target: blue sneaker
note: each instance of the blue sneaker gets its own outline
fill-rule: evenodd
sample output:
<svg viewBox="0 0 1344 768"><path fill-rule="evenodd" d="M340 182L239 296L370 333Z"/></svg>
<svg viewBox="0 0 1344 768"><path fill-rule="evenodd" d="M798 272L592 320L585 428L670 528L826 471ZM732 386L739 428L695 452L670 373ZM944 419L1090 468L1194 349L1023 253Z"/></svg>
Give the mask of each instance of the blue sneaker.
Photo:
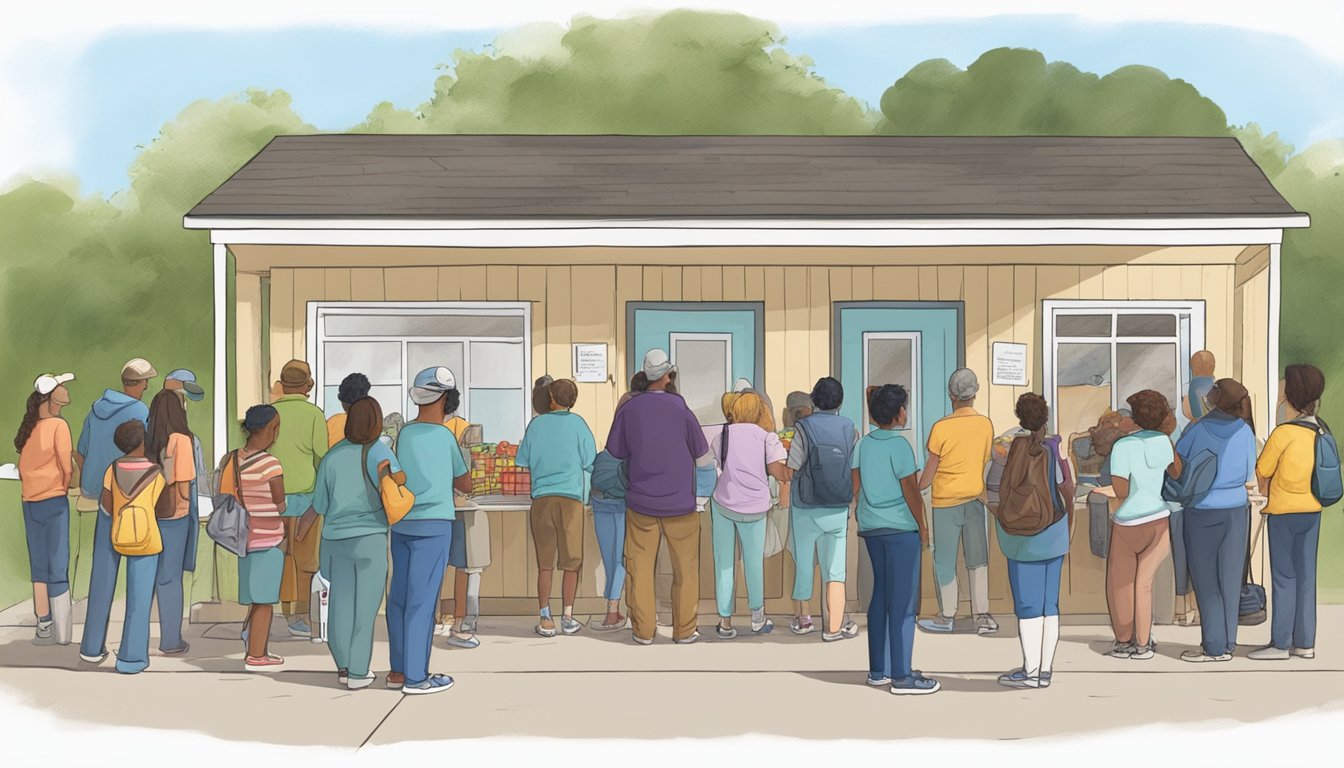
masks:
<svg viewBox="0 0 1344 768"><path fill-rule="evenodd" d="M908 677L891 681L890 693L897 695L926 695L936 693L941 687L938 681L924 677L918 673Z"/></svg>
<svg viewBox="0 0 1344 768"><path fill-rule="evenodd" d="M311 638L312 634L312 630L309 624L301 618L297 618L288 623L288 631L292 636L299 637Z"/></svg>
<svg viewBox="0 0 1344 768"><path fill-rule="evenodd" d="M867 686L879 687L881 686L888 685L892 682L889 677L875 677L869 674L866 679Z"/></svg>
<svg viewBox="0 0 1344 768"><path fill-rule="evenodd" d="M917 626L923 631L935 633L953 633L955 624L953 618L936 617L934 618L921 619L917 621Z"/></svg>
<svg viewBox="0 0 1344 768"><path fill-rule="evenodd" d="M453 678L446 675L432 675L425 680L416 684L402 684L401 693L409 695L414 695L438 693L450 689L454 684Z"/></svg>
<svg viewBox="0 0 1344 768"><path fill-rule="evenodd" d="M1033 689L1042 687L1040 678L1035 676L1031 676L1026 673L1024 669L1019 668L1007 673L1003 674L998 677L998 683L1007 687L1021 689Z"/></svg>

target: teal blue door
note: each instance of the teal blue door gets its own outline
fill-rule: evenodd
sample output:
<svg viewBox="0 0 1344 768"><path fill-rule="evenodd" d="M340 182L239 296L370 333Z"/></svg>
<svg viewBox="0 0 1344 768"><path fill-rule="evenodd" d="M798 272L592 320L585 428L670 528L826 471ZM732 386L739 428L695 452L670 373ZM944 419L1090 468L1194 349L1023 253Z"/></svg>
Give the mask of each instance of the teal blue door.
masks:
<svg viewBox="0 0 1344 768"><path fill-rule="evenodd" d="M746 379L758 388L763 388L763 305L756 303L694 302L631 302L627 307L628 367L631 372L637 371L646 352L653 348L665 349L678 368L677 388L703 424L723 423L719 399L739 379Z"/></svg>
<svg viewBox="0 0 1344 768"><path fill-rule="evenodd" d="M890 383L901 384L910 394L907 423L901 434L911 443L922 469L928 433L933 423L950 412L950 404L945 394L948 377L964 363L962 303L874 302L846 302L835 306L835 365L846 394L842 412L861 426L861 433L869 429L865 395L867 387Z"/></svg>

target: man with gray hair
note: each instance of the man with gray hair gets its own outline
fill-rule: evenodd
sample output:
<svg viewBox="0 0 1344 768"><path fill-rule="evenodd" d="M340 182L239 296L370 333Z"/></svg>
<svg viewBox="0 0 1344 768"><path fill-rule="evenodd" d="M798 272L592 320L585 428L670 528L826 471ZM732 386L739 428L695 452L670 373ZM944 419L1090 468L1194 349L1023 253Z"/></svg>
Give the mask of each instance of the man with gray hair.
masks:
<svg viewBox="0 0 1344 768"><path fill-rule="evenodd" d="M928 439L928 456L920 481L921 490L932 486L934 568L940 612L939 617L922 620L917 624L925 631L951 633L958 605L957 548L961 545L970 580L972 609L978 634L994 633L999 628L989 611L988 584L988 532L986 508L982 498L985 494L985 468L990 459L994 432L992 422L973 408L980 385L975 373L968 368L955 370L947 384L953 413L934 424Z"/></svg>

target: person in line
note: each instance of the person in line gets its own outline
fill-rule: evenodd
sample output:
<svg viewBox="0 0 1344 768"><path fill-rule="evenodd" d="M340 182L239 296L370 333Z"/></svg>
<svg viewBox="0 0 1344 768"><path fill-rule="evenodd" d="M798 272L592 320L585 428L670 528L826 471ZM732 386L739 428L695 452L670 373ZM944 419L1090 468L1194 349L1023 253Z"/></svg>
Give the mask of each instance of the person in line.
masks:
<svg viewBox="0 0 1344 768"><path fill-rule="evenodd" d="M1049 687L1052 681L1053 663L1059 637L1059 599L1063 561L1069 550L1073 519L1074 480L1070 475L1060 436L1045 436L1050 410L1044 398L1034 393L1026 393L1019 397L1015 409L1021 427L1028 435L1023 441L1016 441L1010 450L1024 450L1039 456L1039 451L1047 451L1050 465L1049 489L1065 511L1059 519L1032 535L1011 535L996 521L996 530L999 546L1006 558L1023 659L1023 666L998 677L998 682L1008 687L1033 689Z"/></svg>
<svg viewBox="0 0 1344 768"><path fill-rule="evenodd" d="M368 687L376 679L370 668L377 614L383 600L388 570L388 520L378 488L382 478L401 471L392 449L380 439L383 417L379 403L366 395L347 405L344 428L345 437L329 450L319 466L313 502L315 511L322 516L321 572L329 582L328 647L338 670L338 683L352 690Z"/></svg>
<svg viewBox="0 0 1344 768"><path fill-rule="evenodd" d="M795 391L789 393L786 398L785 407L782 414L782 426L787 429L795 427L798 421L811 415L815 409L815 405L808 392Z"/></svg>
<svg viewBox="0 0 1344 768"><path fill-rule="evenodd" d="M1176 426L1176 419L1164 395L1152 390L1144 390L1130 396L1127 400L1140 431L1115 441L1109 457L1114 495L1119 504L1112 516L1110 547L1106 567L1106 590L1114 641L1110 657L1141 660L1151 659L1156 654L1151 634L1153 614L1153 585L1155 573L1170 550L1169 509L1161 494L1164 474L1179 478L1181 466L1170 437Z"/></svg>
<svg viewBox="0 0 1344 768"><path fill-rule="evenodd" d="M985 468L991 457L991 447L995 437L992 422L973 408L979 385L976 373L963 367L954 372L947 383L953 413L933 424L927 443L928 455L920 481L920 490L932 486L934 567L940 616L919 621L919 627L926 631L946 633L953 631L958 602L957 567L957 547L961 545L970 582L972 609L977 632L983 634L997 632L998 626L990 612L988 580L988 524L985 505L981 498L986 493Z"/></svg>
<svg viewBox="0 0 1344 768"><path fill-rule="evenodd" d="M27 399L25 413L13 443L20 456L18 466L21 484L21 501L33 594L33 609L37 620L34 645L67 645L72 641L73 625L71 598L69 592L69 489L73 475L73 447L69 426L59 414L72 401L66 384L76 379L72 373L44 374L34 381L34 390Z"/></svg>
<svg viewBox="0 0 1344 768"><path fill-rule="evenodd" d="M346 438L346 425L350 408L356 402L369 396L371 385L366 375L357 372L350 374L343 378L338 388L337 398L342 408L341 412L335 414L326 420L327 437L328 447L333 447L342 440ZM380 423L379 428L381 433L382 426Z"/></svg>
<svg viewBox="0 0 1344 768"><path fill-rule="evenodd" d="M285 479L280 461L270 452L281 431L281 418L276 407L269 405L254 405L247 410L243 423L246 439L244 446L226 457L220 471L222 491L229 492L230 488L246 510L249 524L247 553L238 560L239 604L248 606L248 615L242 635L245 651L245 670L261 672L273 671L284 664L284 658L269 652L269 636L275 605L279 603L285 556L281 548L285 535L282 517L286 510Z"/></svg>
<svg viewBox="0 0 1344 768"><path fill-rule="evenodd" d="M201 485L208 476L205 467L203 450L198 436L190 433L192 477L188 484L188 514L172 521L160 521L164 542L164 552L160 555L154 596L159 605L160 651L168 655L182 655L191 647L181 636L184 605L184 574L195 571L200 525ZM165 376L163 390L175 395L181 404L185 421L187 402L202 402L205 393L193 372L187 369L175 369ZM184 469L177 468L178 474L184 474Z"/></svg>
<svg viewBox="0 0 1344 768"><path fill-rule="evenodd" d="M1201 418L1187 427L1176 444L1176 453L1187 466L1206 450L1216 458L1217 470L1211 490L1184 510L1183 543L1189 555L1188 561L1201 620L1201 648L1184 651L1180 659L1191 663L1230 661L1237 644L1240 593L1244 578L1243 565L1247 550L1249 506L1248 485L1255 483L1256 446L1251 399L1245 387L1233 379L1221 379L1206 393Z"/></svg>
<svg viewBox="0 0 1344 768"><path fill-rule="evenodd" d="M391 670L386 681L386 686L413 695L440 693L453 687L452 677L428 671L438 600L446 569L456 513L454 491L469 495L472 481L454 434L443 425L447 414L457 410L461 398L452 373L446 367L431 367L418 372L409 391L410 400L418 406L417 418L404 426L397 439L398 457L406 478L406 487L416 498L410 512L391 529L392 574L386 613Z"/></svg>
<svg viewBox="0 0 1344 768"><path fill-rule="evenodd" d="M788 481L787 454L774 428L773 418L764 400L753 392L735 393L726 401L728 422L711 441L711 452L721 474L711 497L712 550L715 576L715 589L719 618L715 633L722 639L734 639L738 633L731 623L735 599L735 566L737 545L740 541L753 634L764 634L773 630L773 623L764 613L764 552L767 514L772 506L769 477L781 483Z"/></svg>
<svg viewBox="0 0 1344 768"><path fill-rule="evenodd" d="M897 431L907 423L909 395L901 385L888 384L872 389L868 396L868 412L876 428L860 440L852 455L852 481L859 535L863 539L872 564L874 581L868 612L869 686L889 685L892 695L928 695L940 690L940 683L913 669L912 658L923 549L928 546L929 532L925 521L913 448Z"/></svg>
<svg viewBox="0 0 1344 768"><path fill-rule="evenodd" d="M673 641L684 645L698 641L697 612L699 593L699 559L700 521L696 511L696 465L712 466L713 461L700 424L682 397L667 390L676 372L665 350L654 348L645 355L641 371L648 387L616 412L605 447L612 457L625 463L628 475L625 560L628 581L627 602L631 616L633 641L644 646L652 644L656 628L654 580L655 562L660 542L666 540L673 571L672 600Z"/></svg>
<svg viewBox="0 0 1344 768"><path fill-rule="evenodd" d="M79 656L86 662L98 664L106 657L105 639L121 557L111 546L111 513L100 508L103 480L109 467L123 452L116 446L114 436L119 426L132 418L147 426L149 410L142 400L151 379L158 375L152 365L142 358L135 358L124 364L121 373L122 390L107 389L99 400L95 401L84 421L77 444L74 461L80 472L81 494L76 503L76 512L96 514L92 545L92 560L83 637Z"/></svg>
<svg viewBox="0 0 1344 768"><path fill-rule="evenodd" d="M620 600L626 577L624 554L626 519L626 498L628 483L624 464L604 449L595 456L591 481L591 501L595 530L604 571L603 595L607 602L607 611L601 623L592 627L599 631L611 631L626 628L628 621L620 612ZM632 392L627 392L617 401L617 412L633 397Z"/></svg>
<svg viewBox="0 0 1344 768"><path fill-rule="evenodd" d="M176 506L173 500L161 501L171 490L159 465L146 456L146 429L139 420L131 419L118 426L114 433L114 439L124 455L109 466L105 472L100 500L102 508L108 509L114 518L130 505L149 510ZM158 523L155 519L148 532L149 536L140 554L125 554L126 568L125 610L121 642L117 650L116 671L123 674L137 674L149 667L150 611L153 600L158 558L163 549Z"/></svg>
<svg viewBox="0 0 1344 768"><path fill-rule="evenodd" d="M481 509L456 509L448 565L453 568L452 593L448 595L449 581L446 577L440 594L439 609L441 619L439 631L453 647L468 649L479 647L480 642L476 635L480 608L480 587L484 571L491 564L489 516ZM464 440L471 425L458 411L447 414L444 424L453 434L464 454L464 462L470 465L468 447Z"/></svg>
<svg viewBox="0 0 1344 768"><path fill-rule="evenodd" d="M277 386L284 393L274 401L274 407L287 425L271 449L272 455L281 462L286 486L285 525L286 529L284 583L282 587L283 606L290 634L296 637L311 637L309 596L314 575L319 570L320 520L311 510L317 467L328 449L328 431L323 411L307 399L314 385L307 362L295 359L283 366Z"/></svg>
<svg viewBox="0 0 1344 768"><path fill-rule="evenodd" d="M1249 659L1263 660L1311 659L1315 657L1317 568L1322 505L1312 492L1312 478L1316 465L1315 442L1318 430L1328 429L1318 415L1326 383L1323 372L1312 364L1287 365L1284 375L1284 392L1288 418L1273 429L1255 468L1261 492L1269 498L1263 513L1268 515L1269 563L1272 583L1271 638L1269 645L1249 652Z"/></svg>
<svg viewBox="0 0 1344 768"><path fill-rule="evenodd" d="M1197 422L1212 409L1207 406L1207 399L1210 391L1215 384L1216 359L1211 351L1201 350L1192 355L1190 359L1191 378L1189 382L1187 391L1182 399L1182 412L1189 422Z"/></svg>
<svg viewBox="0 0 1344 768"><path fill-rule="evenodd" d="M184 604L183 581L187 559L187 542L191 535L192 488L197 476L193 437L187 423L187 415L182 399L176 392L165 389L156 394L150 405L149 427L145 439L145 454L162 468L165 485L164 492L170 500L158 522L163 548L157 561L154 593L159 605L160 652L166 655L178 655L186 652L189 646L183 639L181 630Z"/></svg>
<svg viewBox="0 0 1344 768"><path fill-rule="evenodd" d="M807 401L809 411L794 422L795 433L788 451L787 468L791 471L790 502L790 526L795 573L792 595L796 612L789 629L798 636L815 631L808 605L813 595L813 569L814 555L821 572L828 625L823 628L823 642L857 637L858 626L844 617L848 520L853 493L850 467L854 448L859 440L858 432L852 420L838 414L845 395L841 383L831 376L818 379Z"/></svg>
<svg viewBox="0 0 1344 768"><path fill-rule="evenodd" d="M564 635L574 635L584 626L572 616L583 559L583 523L596 449L594 436L583 418L570 410L577 401L578 385L568 378L552 381L547 390L549 398L548 411L537 416L529 423L515 459L516 465L531 471L532 504L529 519L538 567L539 622L534 630L543 637L555 637L556 623L551 616L550 599L554 569L558 566L562 572L562 614L558 628Z"/></svg>

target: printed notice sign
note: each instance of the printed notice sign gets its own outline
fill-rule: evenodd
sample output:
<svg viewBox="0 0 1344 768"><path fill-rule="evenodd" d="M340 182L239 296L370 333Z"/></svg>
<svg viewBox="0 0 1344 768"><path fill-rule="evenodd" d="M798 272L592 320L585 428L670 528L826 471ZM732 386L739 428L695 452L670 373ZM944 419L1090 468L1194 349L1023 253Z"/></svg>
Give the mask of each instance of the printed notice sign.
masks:
<svg viewBox="0 0 1344 768"><path fill-rule="evenodd" d="M1003 342L994 342L992 346L992 384L997 385L1020 386L1028 386L1027 359L1027 345L1023 344Z"/></svg>
<svg viewBox="0 0 1344 768"><path fill-rule="evenodd" d="M608 382L607 344L574 343L573 348L573 373L576 382L586 383Z"/></svg>

